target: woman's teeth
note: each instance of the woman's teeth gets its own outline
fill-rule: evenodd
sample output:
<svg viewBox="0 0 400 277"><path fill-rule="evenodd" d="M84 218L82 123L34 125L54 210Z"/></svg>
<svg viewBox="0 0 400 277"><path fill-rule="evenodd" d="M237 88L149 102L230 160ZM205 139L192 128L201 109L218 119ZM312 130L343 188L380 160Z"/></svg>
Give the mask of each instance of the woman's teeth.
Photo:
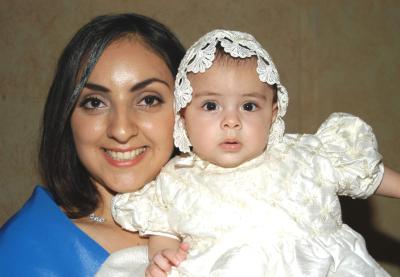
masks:
<svg viewBox="0 0 400 277"><path fill-rule="evenodd" d="M132 160L133 159L145 151L147 149L144 147L129 151L123 152L119 152L108 150L106 150L106 152L112 159L122 161Z"/></svg>

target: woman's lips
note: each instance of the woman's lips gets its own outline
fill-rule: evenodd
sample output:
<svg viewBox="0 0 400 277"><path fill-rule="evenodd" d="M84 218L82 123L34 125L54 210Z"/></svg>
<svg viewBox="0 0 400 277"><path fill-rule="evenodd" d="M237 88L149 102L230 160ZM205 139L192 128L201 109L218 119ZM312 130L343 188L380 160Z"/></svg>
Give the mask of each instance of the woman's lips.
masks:
<svg viewBox="0 0 400 277"><path fill-rule="evenodd" d="M103 151L104 151L104 155L107 161L112 165L118 167L128 167L133 166L137 164L142 160L146 153L147 147L140 147L142 148L138 148L130 150L120 150L112 149L114 150L104 148Z"/></svg>

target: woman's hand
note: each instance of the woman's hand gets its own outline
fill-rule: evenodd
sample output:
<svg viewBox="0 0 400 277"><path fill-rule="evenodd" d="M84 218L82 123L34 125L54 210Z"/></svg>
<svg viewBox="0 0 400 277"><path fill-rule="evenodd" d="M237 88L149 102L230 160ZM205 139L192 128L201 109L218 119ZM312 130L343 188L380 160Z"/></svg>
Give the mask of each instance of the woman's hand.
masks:
<svg viewBox="0 0 400 277"><path fill-rule="evenodd" d="M185 260L187 256L187 252L189 248L189 245L185 243L181 243L178 249L166 249L162 250L155 254L149 265L146 270L145 275L147 277L166 277L171 270L173 266L179 266L180 263Z"/></svg>

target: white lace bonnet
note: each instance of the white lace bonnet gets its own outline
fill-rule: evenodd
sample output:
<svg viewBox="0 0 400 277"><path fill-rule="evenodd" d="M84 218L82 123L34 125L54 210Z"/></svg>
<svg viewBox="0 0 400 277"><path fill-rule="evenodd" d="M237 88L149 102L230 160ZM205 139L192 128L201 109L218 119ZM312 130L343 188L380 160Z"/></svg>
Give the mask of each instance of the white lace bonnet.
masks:
<svg viewBox="0 0 400 277"><path fill-rule="evenodd" d="M186 107L192 98L192 88L189 80L187 76L187 72L202 73L212 66L215 55L216 49L218 42L226 53L233 57L247 58L253 56L257 56L257 72L261 81L271 85L277 84L277 97L278 109L277 116L271 127L268 143L270 145L281 140L285 129L285 124L282 118L286 113L288 102L288 94L286 89L280 82L278 72L270 56L267 52L256 40L252 35L238 31L220 30L214 30L204 35L188 49L180 64L176 78L174 95L175 97L175 113L174 142L181 152L190 152L190 148L191 144L186 133L184 122L179 113L182 108Z"/></svg>

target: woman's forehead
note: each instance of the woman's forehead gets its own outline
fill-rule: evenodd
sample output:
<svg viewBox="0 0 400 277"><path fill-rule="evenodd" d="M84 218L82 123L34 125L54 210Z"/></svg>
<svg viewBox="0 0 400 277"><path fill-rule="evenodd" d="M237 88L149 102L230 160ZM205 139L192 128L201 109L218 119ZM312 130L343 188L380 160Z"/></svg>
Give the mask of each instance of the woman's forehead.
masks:
<svg viewBox="0 0 400 277"><path fill-rule="evenodd" d="M151 78L156 77L161 78L161 77L165 78L169 81L173 81L173 76L164 60L139 39L126 39L116 41L109 45L103 52L94 68L90 77L88 78L92 78L99 74L100 80L105 75L109 74L113 78L129 78L133 80L136 78Z"/></svg>

